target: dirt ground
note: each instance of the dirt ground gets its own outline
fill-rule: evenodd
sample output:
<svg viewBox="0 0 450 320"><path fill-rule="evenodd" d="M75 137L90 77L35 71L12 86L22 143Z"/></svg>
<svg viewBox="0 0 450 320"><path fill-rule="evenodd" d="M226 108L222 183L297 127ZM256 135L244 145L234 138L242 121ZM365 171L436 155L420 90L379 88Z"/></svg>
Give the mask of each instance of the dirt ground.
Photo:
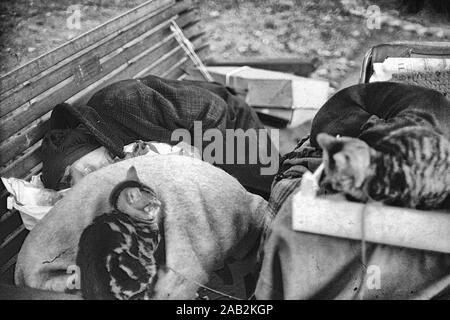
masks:
<svg viewBox="0 0 450 320"><path fill-rule="evenodd" d="M198 0L202 19L210 45L210 57L219 60L231 60L244 57L294 57L316 60L320 67L314 76L330 80L336 88L346 74L359 67L361 54L375 43L397 40L441 40L383 28L379 30L369 30L364 19L352 16L344 11L341 1L329 0L310 1L298 0ZM76 36L141 3L146 0L110 0L2 0L0 4L0 74L3 74L60 45ZM445 17L432 13L426 8L416 15L398 13L396 1L377 0L369 1L354 1L368 5L372 3L379 5L382 11L388 11L401 15L404 19L426 25L442 25L448 23ZM80 29L71 28L66 22L73 13L73 6L78 6L81 12Z"/></svg>
<svg viewBox="0 0 450 320"><path fill-rule="evenodd" d="M312 75L313 78L328 80L335 89L356 83L363 56L370 47L376 44L399 40L432 41L450 40L426 36L385 27L377 30L368 30L366 19L350 15L344 8L341 1L329 0L308 1L303 0L198 0L200 11L210 46L210 57L219 60L231 60L241 58L261 58L294 57L314 61L318 68ZM3 74L60 45L76 36L145 1L141 0L120 1L116 0L2 0L0 4L0 74ZM408 21L416 22L426 26L446 26L449 22L448 17L432 11L427 7L414 15L406 13L398 7L397 1L378 0L368 1L355 1L364 5L377 4L382 12L387 11ZM281 131L280 151L284 153L292 149L298 139L309 132L309 123L297 128L285 129ZM69 29L67 19L72 13L70 6L79 5L81 16L80 29Z"/></svg>

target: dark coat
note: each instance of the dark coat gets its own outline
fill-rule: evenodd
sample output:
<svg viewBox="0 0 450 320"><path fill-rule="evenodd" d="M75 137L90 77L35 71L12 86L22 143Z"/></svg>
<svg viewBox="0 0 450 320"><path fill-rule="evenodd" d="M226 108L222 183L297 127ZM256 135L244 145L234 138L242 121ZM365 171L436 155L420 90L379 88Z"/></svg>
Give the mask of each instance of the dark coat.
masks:
<svg viewBox="0 0 450 320"><path fill-rule="evenodd" d="M436 127L450 140L450 102L444 95L437 91L418 86L389 82L378 82L373 83L355 85L342 90L329 99L316 115L312 123L311 134L311 146L318 148L316 138L317 134L324 132L334 136L338 135L354 137L359 137L372 145L381 135L361 136L363 126L373 115L386 121L398 115L412 110L422 113L424 117L432 116L436 122Z"/></svg>

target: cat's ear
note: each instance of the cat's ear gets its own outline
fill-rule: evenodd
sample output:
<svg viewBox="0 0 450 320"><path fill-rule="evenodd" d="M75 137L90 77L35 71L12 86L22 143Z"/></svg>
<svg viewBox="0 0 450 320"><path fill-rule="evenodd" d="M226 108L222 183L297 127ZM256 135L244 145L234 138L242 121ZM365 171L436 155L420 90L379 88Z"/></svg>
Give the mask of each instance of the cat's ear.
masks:
<svg viewBox="0 0 450 320"><path fill-rule="evenodd" d="M372 128L378 125L381 125L386 124L386 120L383 119L375 115L371 115L368 120L361 126L360 131L361 132L363 132Z"/></svg>
<svg viewBox="0 0 450 320"><path fill-rule="evenodd" d="M131 166L128 170L126 180L130 180L140 182L140 180L137 173L136 168L133 166Z"/></svg>
<svg viewBox="0 0 450 320"><path fill-rule="evenodd" d="M142 194L139 188L128 188L124 190L125 194L126 202L127 200L128 204L133 205L141 200L142 196Z"/></svg>
<svg viewBox="0 0 450 320"><path fill-rule="evenodd" d="M322 149L324 151L328 151L339 142L339 139L328 134L324 133L319 133L321 134L318 134L316 139L319 145Z"/></svg>

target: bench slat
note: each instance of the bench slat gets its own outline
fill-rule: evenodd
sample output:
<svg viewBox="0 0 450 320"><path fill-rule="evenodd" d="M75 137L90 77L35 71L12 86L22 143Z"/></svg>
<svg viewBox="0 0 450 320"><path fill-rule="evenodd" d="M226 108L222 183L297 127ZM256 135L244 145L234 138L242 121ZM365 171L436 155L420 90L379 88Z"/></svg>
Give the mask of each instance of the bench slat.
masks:
<svg viewBox="0 0 450 320"><path fill-rule="evenodd" d="M2 243L7 237L11 231L12 230L16 230L22 224L22 220L18 211L8 211L8 214L3 215L0 219L0 243Z"/></svg>
<svg viewBox="0 0 450 320"><path fill-rule="evenodd" d="M27 149L25 154L20 157L9 165L5 167L0 170L0 176L5 177L23 177L34 167L38 165L41 161L39 153L40 151L40 147L42 140L40 140L31 147Z"/></svg>
<svg viewBox="0 0 450 320"><path fill-rule="evenodd" d="M25 228L22 224L15 230L11 233L8 236L0 246L0 267L6 263L18 253L22 245L25 238L29 232Z"/></svg>
<svg viewBox="0 0 450 320"><path fill-rule="evenodd" d="M163 73L162 72L161 77L171 79L179 79L182 75L186 73L185 71L189 67L193 66L193 64L192 60L187 57L184 57L177 63L169 69ZM197 54L201 60L204 58L206 49L207 49L207 46L201 46L203 47L199 47L196 51ZM147 73L143 76L148 75Z"/></svg>
<svg viewBox="0 0 450 320"><path fill-rule="evenodd" d="M85 49L73 55L47 70L43 73L39 74L40 78L27 80L22 86L17 86L14 92L5 97L0 97L0 117L12 111L23 104L64 80L72 76L75 67L93 56L101 58L159 25L165 23L173 17L189 8L189 2L183 2L167 7L165 7L155 12L150 16L143 19L124 29L120 30L113 34ZM179 23L183 25L192 20L196 12L192 12L189 14L185 14L179 19Z"/></svg>
<svg viewBox="0 0 450 320"><path fill-rule="evenodd" d="M141 41L138 41L132 45L118 49L119 53L102 63L102 72L78 85L73 77L66 80L53 89L44 97L40 96L40 100L31 103L17 109L0 119L0 123L2 127L0 134L0 141L3 141L52 109L56 104L66 100L90 85L104 77L110 73L115 72L122 67L126 68L131 64L132 65L135 58L148 50L159 52L167 45L176 44L175 38L168 27L156 31ZM197 30L190 26L184 32L189 36L193 36L192 31Z"/></svg>
<svg viewBox="0 0 450 320"><path fill-rule="evenodd" d="M0 93L3 93L46 70L52 66L70 56L75 52L77 52L101 40L117 30L123 28L134 21L138 20L143 17L150 14L163 6L175 3L175 0L152 0L146 2L139 6L128 11L113 19L108 21L89 31L77 37L57 48L47 53L8 73L0 78Z"/></svg>
<svg viewBox="0 0 450 320"><path fill-rule="evenodd" d="M79 105L86 104L94 92L95 92L114 82L132 78L138 73L145 68L149 68L149 73L156 75L160 75L161 73L154 71L155 65L158 64L162 57L172 50L182 51L181 46L180 48L173 37L171 41L151 52L146 52L132 60L130 64L116 70L112 76L104 78L88 87L78 94L69 99L67 102L74 105ZM195 25L191 25L183 30L184 34L190 39L194 38L196 34L200 33L200 26L196 23ZM173 61L168 64L164 64L165 67L170 66ZM180 60L183 57L179 57Z"/></svg>
<svg viewBox="0 0 450 320"><path fill-rule="evenodd" d="M3 265L0 266L0 283L4 283L14 285L14 277L15 265L17 261L17 258L18 254L16 254L7 262Z"/></svg>
<svg viewBox="0 0 450 320"><path fill-rule="evenodd" d="M21 154L27 149L38 142L44 135L48 131L49 127L49 119L52 112L48 112L48 113L33 122L18 133L9 138L5 141L0 144L0 154L1 156L0 163L6 163Z"/></svg>

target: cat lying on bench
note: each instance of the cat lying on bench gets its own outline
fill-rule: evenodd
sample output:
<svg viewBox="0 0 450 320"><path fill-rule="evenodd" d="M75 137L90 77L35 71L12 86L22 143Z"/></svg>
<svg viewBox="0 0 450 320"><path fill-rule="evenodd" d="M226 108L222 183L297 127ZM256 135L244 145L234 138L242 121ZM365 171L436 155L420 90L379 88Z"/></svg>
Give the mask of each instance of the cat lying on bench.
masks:
<svg viewBox="0 0 450 320"><path fill-rule="evenodd" d="M200 160L174 155L162 155L153 157L139 157L127 160L108 166L85 177L61 200L29 234L19 254L15 275L15 284L62 292L66 291L73 279L73 274L66 272L75 266L79 240L83 231L98 215L113 210L108 200L113 187L123 180L129 167L135 165L142 183L153 189L161 202L162 230L165 242L165 270L159 271L152 299L194 299L200 284L206 284L212 273L223 268L229 259L241 260L256 253L262 232L270 221L270 215L266 209L266 201L259 196L247 192L238 181L222 170Z"/></svg>

